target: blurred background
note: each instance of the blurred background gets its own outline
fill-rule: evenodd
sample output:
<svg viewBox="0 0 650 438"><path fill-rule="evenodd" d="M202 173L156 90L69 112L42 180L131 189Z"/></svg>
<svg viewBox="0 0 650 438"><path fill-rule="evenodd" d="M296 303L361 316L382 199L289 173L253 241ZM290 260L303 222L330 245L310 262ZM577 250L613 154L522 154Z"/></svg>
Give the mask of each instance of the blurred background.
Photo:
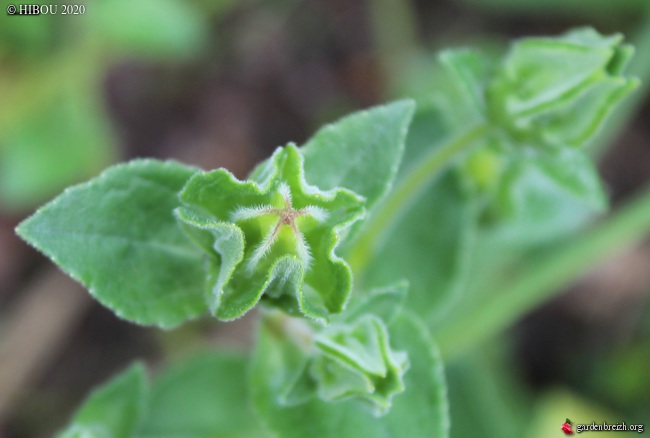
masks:
<svg viewBox="0 0 650 438"><path fill-rule="evenodd" d="M20 221L71 184L87 180L111 164L136 157L175 159L207 169L226 167L240 178L279 145L304 142L319 126L348 113L406 95L425 94L435 86L436 52L442 48L470 46L499 50L512 38L533 35L554 35L576 26L591 25L603 33L622 32L638 51L631 69L645 84L607 126L596 146L602 172L615 209L650 181L650 106L646 98L650 75L650 3L646 0L187 0L124 0L76 1L67 11L80 14L62 15L63 4L55 0L40 3L58 6L57 15L13 16L5 13L11 2L2 0L0 15L0 438L47 437L62 427L86 392L138 357L155 367L164 358L192 350L200 340L243 348L250 343L251 317L226 325L202 320L170 333L122 322L88 297L86 292L15 236L13 229ZM568 412L579 411L587 417L630 419L650 425L650 245L646 240L624 254L617 254L559 297L522 319L499 343L448 364L453 436L555 437Z"/></svg>

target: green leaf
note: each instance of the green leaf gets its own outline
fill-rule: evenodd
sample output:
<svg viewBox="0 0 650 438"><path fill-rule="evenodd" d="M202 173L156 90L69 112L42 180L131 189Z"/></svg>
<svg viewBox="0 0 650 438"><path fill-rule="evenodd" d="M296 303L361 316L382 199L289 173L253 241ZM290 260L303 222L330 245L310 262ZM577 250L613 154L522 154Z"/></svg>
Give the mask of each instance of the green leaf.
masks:
<svg viewBox="0 0 650 438"><path fill-rule="evenodd" d="M207 309L204 293L205 272L201 253L186 237L176 222L172 212L179 204L178 193L195 169L173 162L163 162L152 160L137 160L126 164L114 166L89 182L70 188L19 225L17 231L22 238L48 256L71 276L85 285L94 297L121 317L137 323L156 325L168 328L204 313Z"/></svg>
<svg viewBox="0 0 650 438"><path fill-rule="evenodd" d="M109 127L99 107L99 103L88 86L75 83L75 89L64 83L63 88L57 95L24 118L12 124L0 135L0 208L12 210L31 209L53 196L66 186L78 182L95 175L111 161L113 153Z"/></svg>
<svg viewBox="0 0 650 438"><path fill-rule="evenodd" d="M389 234L382 236L383 244L378 247L374 257L364 271L362 278L357 282L364 288L370 288L385 284L398 278L406 278L409 282L409 292L406 298L406 306L426 321L433 322L460 298L476 226L476 208L472 200L466 198L456 177L452 172L449 172L425 191L393 227Z"/></svg>
<svg viewBox="0 0 650 438"><path fill-rule="evenodd" d="M92 29L97 39L113 50L153 57L167 58L180 57L196 54L202 47L209 33L206 21L191 3L175 0L108 0L88 8L88 15L92 22Z"/></svg>
<svg viewBox="0 0 650 438"><path fill-rule="evenodd" d="M518 375L513 376L511 369L512 360L510 351L502 352L504 346L502 341L496 341L474 350L450 363L446 370L448 382L451 419L453 434L455 438L472 438L477 436L477 430L483 436L509 438L522 437L521 431L529 425L532 396L529 392L529 388L523 383Z"/></svg>
<svg viewBox="0 0 650 438"><path fill-rule="evenodd" d="M156 379L151 391L148 411L138 430L137 438L205 438L210 437L249 438L266 436L250 403L247 378L248 358L238 353L221 351L203 353L166 369Z"/></svg>
<svg viewBox="0 0 650 438"><path fill-rule="evenodd" d="M398 183L415 168L420 164L430 151L452 133L450 125L458 122L458 120L449 120L450 118L457 119L448 113L453 113L446 104L447 102L443 93L438 93L432 100L426 104L419 104L408 133L403 161L398 176Z"/></svg>
<svg viewBox="0 0 650 438"><path fill-rule="evenodd" d="M445 51L440 54L440 61L446 68L449 73L450 79L454 81L461 101L467 114L460 123L468 124L480 121L486 116L487 108L485 92L485 85L493 73L494 67L488 57L477 51L465 49L463 50L449 50Z"/></svg>
<svg viewBox="0 0 650 438"><path fill-rule="evenodd" d="M93 392L86 400L75 415L69 428L57 437L62 438L108 438L121 437L128 438L134 436L135 430L145 410L147 393L147 385L144 367L140 363L132 366L112 380Z"/></svg>
<svg viewBox="0 0 650 438"><path fill-rule="evenodd" d="M403 278L408 281L409 289L404 305L427 322L434 321L461 297L463 290L463 283L468 267L473 238L477 224L475 200L467 197L459 180L453 171L448 171L439 178L429 183L413 202L400 211L394 211L397 221L376 237L377 243L369 262L355 279L358 288L367 290L382 286ZM441 147L452 133L453 126L443 121L447 104L455 99L443 100L439 94L429 105L417 109L406 141L405 166L398 178L398 183L408 177L409 171L415 167L434 149ZM462 98L459 83L446 74L453 96L458 97L452 105L457 105ZM447 53L447 63L454 59L453 53Z"/></svg>
<svg viewBox="0 0 650 438"><path fill-rule="evenodd" d="M505 171L498 192L495 208L498 209L499 220L492 226L487 225L487 231L502 240L521 246L541 243L562 237L575 230L598 214L602 213L606 210L608 203L598 172L591 160L581 151L567 149L555 152L546 152L533 155L525 154L515 156Z"/></svg>
<svg viewBox="0 0 650 438"><path fill-rule="evenodd" d="M392 186L399 167L404 149L404 143L415 108L414 101L404 100L355 113L322 128L303 146L305 177L307 181L323 190L345 187L366 198L366 207L369 211Z"/></svg>
<svg viewBox="0 0 650 438"><path fill-rule="evenodd" d="M393 321L395 317L401 313L407 295L408 285L407 281L402 280L392 285L372 290L367 294L363 295L359 293L353 295L344 313L332 319L335 321L350 323L368 314L377 316L383 321L389 324Z"/></svg>
<svg viewBox="0 0 650 438"><path fill-rule="evenodd" d="M277 306L291 313L299 313L320 321L327 321L330 315L342 312L350 293L352 284L350 268L335 252L341 236L364 212L362 199L350 190L339 188L324 192L304 181L301 152L294 145L279 148L270 159L258 169L255 180L241 182L224 169L196 174L190 179L180 196L184 206L176 214L190 228L190 235L208 255L211 277L209 288L210 307L219 319L228 320L240 317L263 298L265 303Z"/></svg>
<svg viewBox="0 0 650 438"><path fill-rule="evenodd" d="M288 340L287 336L267 320L261 327L252 367L251 384L255 406L269 428L283 438L312 436L339 438L365 436L388 437L447 437L449 426L445 383L441 359L428 332L414 315L402 314L388 327L391 347L408 353L411 366L404 376L404 385L406 389L403 393L395 395L392 408L385 416L378 418L357 401L349 400L328 403L316 398L291 406L283 404L277 395L300 375L304 366L305 351Z"/></svg>

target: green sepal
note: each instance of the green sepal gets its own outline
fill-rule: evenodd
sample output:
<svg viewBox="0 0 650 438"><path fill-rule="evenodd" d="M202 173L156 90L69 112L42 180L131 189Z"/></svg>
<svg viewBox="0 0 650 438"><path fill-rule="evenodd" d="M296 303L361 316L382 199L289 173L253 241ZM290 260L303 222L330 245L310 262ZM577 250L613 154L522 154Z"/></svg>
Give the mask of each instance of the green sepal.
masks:
<svg viewBox="0 0 650 438"><path fill-rule="evenodd" d="M372 392L375 385L366 375L350 368L339 361L329 359L320 352L305 360L305 364L295 381L287 386L281 396L284 404L293 405L303 403L316 395L321 390L323 399L341 399L346 397L366 398L373 404L377 404L379 412L390 408L390 397L375 396ZM407 281L401 281L392 285L373 290L365 294L355 294L344 312L333 317L331 330L340 330L344 327L353 326L364 318L371 317L382 325L392 323L402 310L406 296L408 285ZM333 381L329 388L324 385L324 381ZM334 396L337 387L341 388L341 392ZM314 375L320 373L320 378ZM402 355L396 352L397 357ZM327 376L332 373L331 379ZM332 333L329 329L326 333ZM361 393L358 397L356 392Z"/></svg>
<svg viewBox="0 0 650 438"><path fill-rule="evenodd" d="M358 397L344 397L336 401L326 401L314 393L318 391L318 383L314 378L310 363L307 359L314 351L302 341L297 343L295 337L304 338L296 332L293 321L268 315L262 322L251 370L251 386L255 407L268 428L278 436L286 438L313 436L328 438L347 438L358 437L361 430L369 436L392 438L407 436L431 436L437 438L448 438L449 430L448 406L446 399L446 388L441 358L427 330L415 315L400 313L388 327L391 347L398 351L408 351L410 368L403 376L405 390L391 398L391 409L382 416L376 417L376 402L360 402ZM350 378L349 367L344 367L346 375L337 374L339 383ZM353 388L358 388L358 380L352 379ZM336 368L340 362L332 362Z"/></svg>
<svg viewBox="0 0 650 438"><path fill-rule="evenodd" d="M315 320L326 322L330 315L342 312L350 294L352 283L350 268L335 252L343 232L364 214L363 199L349 190L341 188L324 191L310 185L304 180L303 160L300 150L293 145L278 149L271 158L256 171L252 180L241 182L224 169L194 174L179 196L184 205L177 210L177 217L186 225L196 230L188 232L192 238L205 252L211 275L208 287L210 308L219 319L228 320L240 317L260 300L294 314L300 313ZM304 239L308 257L300 249L300 239ZM281 221L289 212L294 215L289 223ZM259 251L261 247L267 248L266 252Z"/></svg>
<svg viewBox="0 0 650 438"><path fill-rule="evenodd" d="M236 312L235 318L252 306L259 300L261 294L254 290L245 290L240 294L226 294L222 293L225 285L232 275L244 256L244 250L245 242L242 230L235 225L216 221L211 218L201 217L188 209L178 209L175 213L185 226L189 236L194 237L194 241L200 244L208 240L212 241L212 248L201 246L208 250L212 257L216 257L219 261L218 265L214 263L208 263L208 273L206 280L207 300L211 313L224 320L233 319L227 312L232 311ZM200 236L198 232L207 232L205 236Z"/></svg>
<svg viewBox="0 0 650 438"><path fill-rule="evenodd" d="M591 83L587 84L576 97L568 101L558 102L557 106L551 110L540 112L537 116L538 120L531 123L543 123L544 128L542 132L544 143L554 145L565 145L578 148L587 143L598 131L606 119L620 101L638 87L639 81L635 78L613 77L602 77L605 75L597 75Z"/></svg>
<svg viewBox="0 0 650 438"><path fill-rule="evenodd" d="M383 322L375 316L368 315L350 324L335 324L315 337L314 343L319 353L313 360L311 371L313 378L318 384L318 396L325 401L332 401L353 398L370 403L374 413L379 416L387 413L391 406L391 400L393 396L404 391L403 375L410 366L405 352L393 351L390 346L388 332Z"/></svg>
<svg viewBox="0 0 650 438"><path fill-rule="evenodd" d="M622 45L622 35L603 36L590 28L580 28L554 38L525 38L514 43L492 82L487 89L490 117L493 122L503 127L512 142L557 147L581 147L596 134L606 117L618 102L638 86L638 79L622 76L622 71L632 53L631 46Z"/></svg>

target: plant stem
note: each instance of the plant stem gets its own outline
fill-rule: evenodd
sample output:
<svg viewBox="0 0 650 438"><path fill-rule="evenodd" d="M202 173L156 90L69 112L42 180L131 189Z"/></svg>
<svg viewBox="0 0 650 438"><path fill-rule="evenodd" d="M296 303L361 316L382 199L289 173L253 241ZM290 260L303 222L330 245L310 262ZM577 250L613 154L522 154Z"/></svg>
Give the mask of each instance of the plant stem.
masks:
<svg viewBox="0 0 650 438"><path fill-rule="evenodd" d="M477 140L483 137L488 133L490 126L484 122L474 126L441 146L434 149L411 171L405 176L398 187L378 206L371 219L348 255L347 259L354 273L358 274L367 266L371 257L380 244L380 236L395 223L422 191L460 156L470 150L477 144Z"/></svg>
<svg viewBox="0 0 650 438"><path fill-rule="evenodd" d="M460 318L443 327L436 337L446 361L499 333L516 321L523 315L551 297L561 292L563 288L581 277L596 264L631 245L646 235L650 229L650 186L639 197L623 208L607 221L585 232L575 240L569 242L537 261L519 275L497 295L489 294L469 312Z"/></svg>

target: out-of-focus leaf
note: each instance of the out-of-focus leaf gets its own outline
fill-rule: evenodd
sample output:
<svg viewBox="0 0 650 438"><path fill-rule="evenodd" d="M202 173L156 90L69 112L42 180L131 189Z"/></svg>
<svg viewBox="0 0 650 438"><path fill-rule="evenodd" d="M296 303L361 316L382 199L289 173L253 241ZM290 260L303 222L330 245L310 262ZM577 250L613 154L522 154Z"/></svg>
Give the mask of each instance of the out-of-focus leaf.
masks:
<svg viewBox="0 0 650 438"><path fill-rule="evenodd" d="M622 99L638 86L638 79L623 76L623 69L632 54L632 47L622 44L623 36L619 34L605 36L590 28L578 28L557 37L527 38L514 42L487 89L487 96L490 120L504 129L510 142L537 147L548 146L555 148L582 147L596 134L605 119Z"/></svg>
<svg viewBox="0 0 650 438"><path fill-rule="evenodd" d="M134 365L98 389L89 396L75 415L69 428L60 434L57 438L115 438L119 437L128 438L133 437L138 424L146 408L147 386L145 371L143 365Z"/></svg>
<svg viewBox="0 0 650 438"><path fill-rule="evenodd" d="M16 210L29 208L48 199L66 186L97 174L113 157L113 143L109 128L94 96L87 89L83 88L75 92L61 93L36 112L12 125L0 136L0 209Z"/></svg>
<svg viewBox="0 0 650 438"><path fill-rule="evenodd" d="M485 118L487 109L485 90L485 85L493 73L494 67L489 57L478 51L470 50L449 50L441 53L440 58L441 63L445 66L451 80L455 82L458 89L458 94L467 113L467 117L462 119L462 123L468 125L479 121Z"/></svg>
<svg viewBox="0 0 650 438"><path fill-rule="evenodd" d="M609 412L604 408L575 394L563 389L557 389L543 394L539 399L531 420L526 427L527 433L523 435L527 438L544 438L560 433L560 428L567 417L573 422L573 431L577 433L577 424L583 424L590 425L594 422L601 425L605 422L610 425L619 424L624 421L628 427L635 422L627 418L622 418L620 413ZM606 436L623 438L631 436L631 430L625 432L615 431L607 431Z"/></svg>
<svg viewBox="0 0 650 438"><path fill-rule="evenodd" d="M597 170L592 162L582 151L564 150L531 156L523 155L514 158L503 175L496 201L497 207L501 216L494 227L488 227L489 232L494 232L504 239L520 246L543 243L563 236L579 227L596 215L605 211L608 204Z"/></svg>
<svg viewBox="0 0 650 438"><path fill-rule="evenodd" d="M148 411L138 430L137 438L205 438L210 437L249 438L266 436L250 403L247 378L248 358L240 354L220 351L202 354L166 369L155 381L152 387Z"/></svg>
<svg viewBox="0 0 650 438"><path fill-rule="evenodd" d="M459 186L458 180L451 172L437 181L419 198L394 227L378 250L359 281L363 288L376 287L399 278L407 279L410 285L406 300L406 306L427 321L432 322L460 297L463 278L466 272L476 225L476 209L472 202L466 198Z"/></svg>
<svg viewBox="0 0 650 438"><path fill-rule="evenodd" d="M351 322L359 318L364 315L371 314L377 316L383 321L389 324L401 313L408 290L408 282L403 280L392 285L372 290L368 294L364 295L358 293L353 295L344 313L332 319L335 321L346 322Z"/></svg>
<svg viewBox="0 0 650 438"><path fill-rule="evenodd" d="M68 189L19 225L17 231L26 241L44 253L70 275L85 285L93 296L119 316L137 323L171 327L205 312L207 307L204 291L205 273L202 254L186 237L176 222L172 211L179 206L178 193L196 169L173 162L163 162L152 160L137 160L126 164L114 166L89 182Z"/></svg>
<svg viewBox="0 0 650 438"><path fill-rule="evenodd" d="M4 16L0 30L0 60L6 55L8 55L20 60L35 60L44 55L55 43L54 37L57 17L54 15L46 15L30 16L28 20L22 20L23 17L13 16L9 16L6 11L9 5L13 4L17 9L22 5L11 1L4 0L0 2L0 10Z"/></svg>
<svg viewBox="0 0 650 438"><path fill-rule="evenodd" d="M183 57L196 54L202 47L208 34L207 22L190 2L175 0L107 0L86 6L95 37L113 50L146 56L166 58Z"/></svg>
<svg viewBox="0 0 650 438"><path fill-rule="evenodd" d="M496 345L485 349L490 354L476 350L465 356L454 361L446 367L448 381L451 421L451 436L455 438L470 438L478 436L510 438L522 436L522 431L529 423L531 404L530 396L512 368L512 361L507 354L495 354Z"/></svg>

